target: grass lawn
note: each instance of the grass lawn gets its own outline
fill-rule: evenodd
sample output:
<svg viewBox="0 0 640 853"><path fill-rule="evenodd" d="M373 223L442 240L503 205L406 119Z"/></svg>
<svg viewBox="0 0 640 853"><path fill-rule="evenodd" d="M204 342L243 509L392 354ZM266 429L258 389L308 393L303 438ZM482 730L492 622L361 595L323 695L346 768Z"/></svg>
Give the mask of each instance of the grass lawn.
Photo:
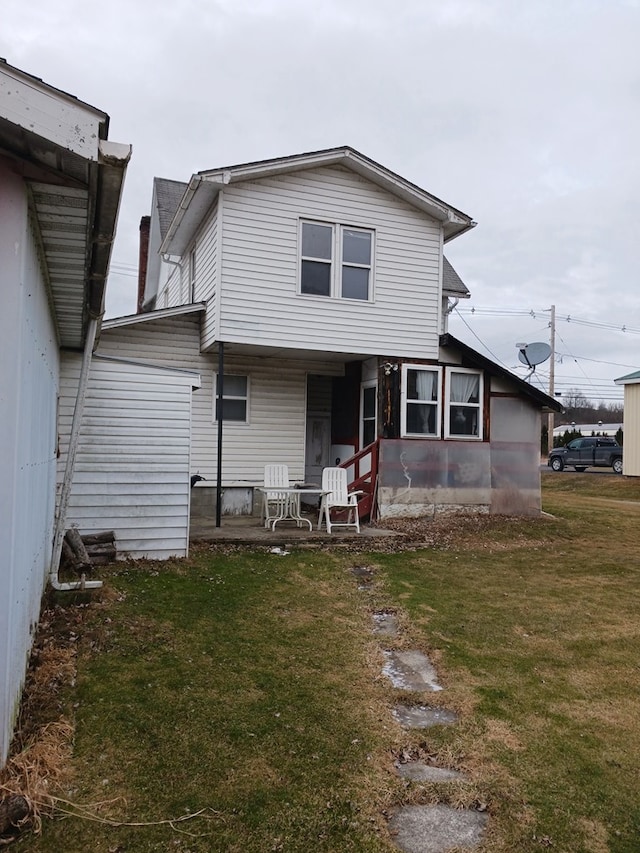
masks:
<svg viewBox="0 0 640 853"><path fill-rule="evenodd" d="M394 552L296 551L284 557L261 551L199 549L187 562L119 564L106 576L105 590L86 607L62 597L48 619L58 627L44 647L72 649L78 668L74 681L40 698L36 711L44 717L62 704L74 727L73 753L59 795L77 804L99 804L90 811L101 818L149 826L110 826L87 818L45 819L41 836L24 836L15 849L66 853L156 851L300 851L392 851L385 816L398 804L438 802L485 808L491 816L484 851L530 853L548 848L566 853L636 853L640 848L640 546L640 485L623 477L543 473L544 508L551 516L537 521L453 518L428 529L432 545ZM390 710L395 700L424 701L395 691L381 674L383 647L425 650L436 666L443 690L427 699L461 714L456 726L405 732L394 722ZM400 754L426 756L467 773L467 782L404 782L394 773L393 760ZM403 630L398 639L382 641L371 634L372 612L394 609ZM360 589L353 569L366 565L374 572L372 588ZM161 822L202 811L201 815L179 823Z"/></svg>

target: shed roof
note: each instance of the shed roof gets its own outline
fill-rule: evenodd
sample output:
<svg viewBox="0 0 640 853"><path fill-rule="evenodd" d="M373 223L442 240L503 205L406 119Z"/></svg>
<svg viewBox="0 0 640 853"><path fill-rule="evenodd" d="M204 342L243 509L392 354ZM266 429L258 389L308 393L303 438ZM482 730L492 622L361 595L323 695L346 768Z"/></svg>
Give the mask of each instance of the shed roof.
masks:
<svg viewBox="0 0 640 853"><path fill-rule="evenodd" d="M638 370L614 380L616 384L623 385L640 383L640 370Z"/></svg>
<svg viewBox="0 0 640 853"><path fill-rule="evenodd" d="M538 389L490 359L476 351L453 336L447 333L440 337L440 345L445 348L449 347L460 352L463 360L463 366L468 365L488 370L495 375L500 376L515 384L521 393L529 397L541 406L542 410L553 411L561 411L563 407L561 402Z"/></svg>
<svg viewBox="0 0 640 853"><path fill-rule="evenodd" d="M470 298L470 292L460 277L446 257L443 257L443 294L459 298Z"/></svg>

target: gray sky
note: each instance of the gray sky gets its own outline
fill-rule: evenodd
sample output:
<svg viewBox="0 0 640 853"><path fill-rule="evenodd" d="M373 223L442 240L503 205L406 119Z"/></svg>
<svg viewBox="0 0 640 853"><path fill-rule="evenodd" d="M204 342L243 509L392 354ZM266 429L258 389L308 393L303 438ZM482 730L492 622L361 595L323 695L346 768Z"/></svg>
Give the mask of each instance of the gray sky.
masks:
<svg viewBox="0 0 640 853"><path fill-rule="evenodd" d="M632 0L327 0L320 4L291 0L113 0L108 5L87 0L3 0L0 57L110 114L110 139L133 144L108 289L107 315L134 313L139 217L149 213L153 176L186 181L195 171L348 144L475 218L479 226L448 245L446 254L473 294L451 318L451 333L511 369L518 366L516 342L549 341L549 306L557 305L556 388L578 388L594 401L622 398L612 380L640 367L640 253L640 1ZM541 365L532 380L547 388L549 364Z"/></svg>

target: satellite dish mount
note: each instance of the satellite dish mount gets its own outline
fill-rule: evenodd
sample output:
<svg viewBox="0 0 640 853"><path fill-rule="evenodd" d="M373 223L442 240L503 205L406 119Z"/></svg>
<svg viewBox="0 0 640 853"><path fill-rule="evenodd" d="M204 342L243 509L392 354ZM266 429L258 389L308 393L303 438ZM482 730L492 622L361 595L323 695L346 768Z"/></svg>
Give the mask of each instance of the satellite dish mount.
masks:
<svg viewBox="0 0 640 853"><path fill-rule="evenodd" d="M530 344L522 343L515 344L519 350L518 357L520 362L529 368L529 372L525 378L528 380L535 371L537 365L546 361L551 356L551 349L550 345L544 342L535 342Z"/></svg>

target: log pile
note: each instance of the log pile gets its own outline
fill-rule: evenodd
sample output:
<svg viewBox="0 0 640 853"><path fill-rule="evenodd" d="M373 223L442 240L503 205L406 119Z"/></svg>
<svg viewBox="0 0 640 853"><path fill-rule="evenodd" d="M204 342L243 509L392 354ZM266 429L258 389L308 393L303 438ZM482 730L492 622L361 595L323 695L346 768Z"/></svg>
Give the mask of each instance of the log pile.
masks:
<svg viewBox="0 0 640 853"><path fill-rule="evenodd" d="M81 536L76 528L72 527L66 531L62 548L63 565L79 575L91 573L94 567L112 562L117 558L117 551L114 531L109 531Z"/></svg>

